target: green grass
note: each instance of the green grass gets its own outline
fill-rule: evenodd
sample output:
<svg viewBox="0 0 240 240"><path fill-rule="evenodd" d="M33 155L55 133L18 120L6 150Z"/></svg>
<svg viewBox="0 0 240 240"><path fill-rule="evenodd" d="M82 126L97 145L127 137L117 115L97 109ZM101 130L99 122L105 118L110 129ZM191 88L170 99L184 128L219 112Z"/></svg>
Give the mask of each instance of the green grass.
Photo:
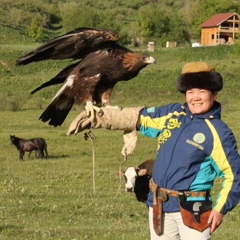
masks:
<svg viewBox="0 0 240 240"><path fill-rule="evenodd" d="M93 194L92 163L92 148L91 141L85 141L82 134L69 137L65 135L68 123L61 128L51 128L37 120L40 111L24 111L16 113L2 112L1 141L3 149L0 159L2 167L1 176L1 208L0 239L99 239L99 235L103 239L129 239L129 234L134 236L147 238L148 234L147 227L147 211L144 205L136 202L134 195L124 193L122 184L121 193L115 198L119 185L119 179L117 172L123 159L120 153L122 145L122 132L94 131L97 138L94 142L94 146L96 154L96 195ZM29 160L25 155L25 162L19 162L18 153L14 146L10 145L9 134L14 134L26 138L30 136L43 136L47 141L50 156L48 160L36 160L33 155ZM137 164L141 160L136 156L129 159L129 164ZM8 120L16 117L15 123ZM153 145L151 156L155 154ZM140 230L144 227L145 231Z"/></svg>
<svg viewBox="0 0 240 240"><path fill-rule="evenodd" d="M93 191L92 149L91 140L85 141L82 133L75 136L65 136L69 125L81 108L74 107L61 128L53 128L37 119L56 92L59 86L49 88L31 96L29 92L58 73L67 62L60 63L52 61L32 64L24 67L15 67L16 58L35 47L26 45L26 46L7 45L0 45L0 60L6 63L10 70L0 64L0 107L6 106L1 112L0 131L1 161L0 188L0 240L29 240L48 239L59 240L88 239L95 240L103 239L110 240L149 239L147 208L144 204L137 202L134 195L124 192L124 181L120 182L117 172L123 159L120 152L123 144L122 131L110 131L99 129L93 131L97 138L94 142L94 148L96 156L96 195ZM184 98L176 89L176 81L184 64L189 61L204 60L215 66L224 78L225 88L219 93L219 100L223 106L222 118L234 132L240 145L240 126L237 122L240 116L239 108L240 102L239 95L240 57L234 55L233 50L230 46L222 46L213 48L192 48L158 49L152 55L157 59L158 63L143 70L139 76L131 81L117 84L113 94L113 104L125 106L152 106L177 101L183 102ZM48 143L49 159L43 160L35 159L34 154L29 158L25 155L25 161L20 163L17 149L10 144L10 133L23 138L44 137ZM240 213L240 206L237 206L231 213L227 214L222 225L213 236L213 240L224 239L233 240L240 239L239 219ZM137 148L134 153L122 167L135 166L147 159L155 158L156 140L143 137L139 135ZM218 179L212 192L214 200L222 183ZM121 192L116 196L120 185Z"/></svg>

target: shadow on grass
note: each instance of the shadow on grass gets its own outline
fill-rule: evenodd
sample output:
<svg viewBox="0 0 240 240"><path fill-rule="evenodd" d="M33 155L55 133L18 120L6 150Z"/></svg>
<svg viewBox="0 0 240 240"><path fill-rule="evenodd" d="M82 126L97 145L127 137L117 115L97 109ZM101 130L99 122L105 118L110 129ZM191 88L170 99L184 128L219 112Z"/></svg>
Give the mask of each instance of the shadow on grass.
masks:
<svg viewBox="0 0 240 240"><path fill-rule="evenodd" d="M24 158L23 162L28 161L44 161L53 160L57 160L61 159L70 158L70 155L66 155L62 154L63 155L51 155L46 158L47 157L41 158L26 158L26 159Z"/></svg>
<svg viewBox="0 0 240 240"><path fill-rule="evenodd" d="M0 232L4 231L5 230L10 230L13 229L11 230L19 229L23 229L23 227L15 226L11 225L7 225L5 226L0 226Z"/></svg>
<svg viewBox="0 0 240 240"><path fill-rule="evenodd" d="M39 159L42 160L56 160L64 158L68 158L71 156L67 155L62 155L64 154L60 155L52 155L47 157L49 158Z"/></svg>

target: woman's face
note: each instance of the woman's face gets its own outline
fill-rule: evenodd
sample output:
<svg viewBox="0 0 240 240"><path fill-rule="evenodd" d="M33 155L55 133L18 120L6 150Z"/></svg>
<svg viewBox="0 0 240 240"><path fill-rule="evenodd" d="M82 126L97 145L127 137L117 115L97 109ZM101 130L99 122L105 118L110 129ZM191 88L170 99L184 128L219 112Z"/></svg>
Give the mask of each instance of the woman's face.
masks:
<svg viewBox="0 0 240 240"><path fill-rule="evenodd" d="M214 93L208 90L204 89L193 88L193 89L188 90L186 93L186 101L190 110L192 114L204 114L208 112L212 107L215 100L216 102L217 96L217 92L214 92Z"/></svg>

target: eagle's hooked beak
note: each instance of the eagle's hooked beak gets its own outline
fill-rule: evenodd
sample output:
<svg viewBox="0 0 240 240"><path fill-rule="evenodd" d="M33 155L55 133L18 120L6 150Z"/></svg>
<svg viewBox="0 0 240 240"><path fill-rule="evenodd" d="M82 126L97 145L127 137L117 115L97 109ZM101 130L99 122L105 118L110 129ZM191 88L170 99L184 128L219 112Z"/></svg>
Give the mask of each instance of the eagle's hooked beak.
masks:
<svg viewBox="0 0 240 240"><path fill-rule="evenodd" d="M145 59L145 63L150 64L156 64L157 60L156 62L156 59L150 56L146 58Z"/></svg>

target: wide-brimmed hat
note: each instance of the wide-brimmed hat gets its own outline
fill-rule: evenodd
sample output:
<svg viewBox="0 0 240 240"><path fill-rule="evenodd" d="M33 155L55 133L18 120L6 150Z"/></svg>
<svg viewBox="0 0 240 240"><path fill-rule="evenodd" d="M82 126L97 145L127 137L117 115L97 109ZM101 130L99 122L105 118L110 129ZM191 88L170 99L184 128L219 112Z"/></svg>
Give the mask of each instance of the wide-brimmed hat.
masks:
<svg viewBox="0 0 240 240"><path fill-rule="evenodd" d="M222 90L223 84L223 80L221 75L217 72L216 72L214 68L205 62L191 62L184 65L182 70L182 74L180 76L177 81L177 86L178 90L182 93L186 93L186 91L191 89L194 88L205 89L209 90L213 92Z"/></svg>

